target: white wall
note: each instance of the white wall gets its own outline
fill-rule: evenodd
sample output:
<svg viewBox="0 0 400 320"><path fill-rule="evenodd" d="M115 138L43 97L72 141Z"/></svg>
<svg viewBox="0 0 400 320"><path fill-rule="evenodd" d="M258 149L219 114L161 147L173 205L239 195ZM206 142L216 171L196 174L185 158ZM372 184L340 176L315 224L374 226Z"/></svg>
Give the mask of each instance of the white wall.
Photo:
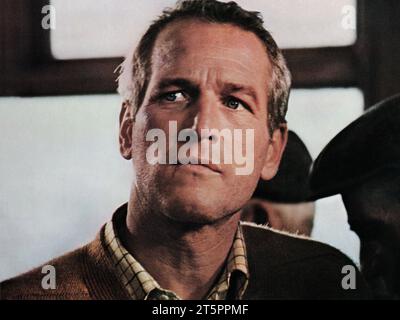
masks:
<svg viewBox="0 0 400 320"><path fill-rule="evenodd" d="M0 280L16 274L91 240L104 222L108 220L114 209L128 199L131 176L130 164L119 155L117 144L117 123L120 99L115 95L52 98L0 98L0 105Z"/></svg>

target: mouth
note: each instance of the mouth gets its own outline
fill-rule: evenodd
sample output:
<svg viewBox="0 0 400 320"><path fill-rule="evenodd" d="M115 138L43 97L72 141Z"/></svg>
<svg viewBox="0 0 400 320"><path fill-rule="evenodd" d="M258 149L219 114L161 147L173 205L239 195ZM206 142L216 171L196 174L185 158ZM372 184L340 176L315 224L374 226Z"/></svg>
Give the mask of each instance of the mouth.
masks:
<svg viewBox="0 0 400 320"><path fill-rule="evenodd" d="M191 161L187 164L183 164L178 161L178 166L184 169L185 169L201 173L205 173L222 174L222 170L220 166L216 164L210 163L202 163L202 159L198 159L195 161Z"/></svg>

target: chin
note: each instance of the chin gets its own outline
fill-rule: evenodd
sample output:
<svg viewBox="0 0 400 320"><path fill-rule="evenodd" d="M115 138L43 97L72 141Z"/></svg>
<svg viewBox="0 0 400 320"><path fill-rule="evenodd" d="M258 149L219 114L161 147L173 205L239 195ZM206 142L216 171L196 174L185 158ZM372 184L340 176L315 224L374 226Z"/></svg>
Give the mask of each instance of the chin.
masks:
<svg viewBox="0 0 400 320"><path fill-rule="evenodd" d="M173 221L190 224L205 225L213 224L225 217L229 216L237 210L229 210L229 208L225 208L221 202L220 198L216 199L213 197L208 196L207 198L198 196L192 196L182 193L180 195L165 199L163 207L166 216Z"/></svg>

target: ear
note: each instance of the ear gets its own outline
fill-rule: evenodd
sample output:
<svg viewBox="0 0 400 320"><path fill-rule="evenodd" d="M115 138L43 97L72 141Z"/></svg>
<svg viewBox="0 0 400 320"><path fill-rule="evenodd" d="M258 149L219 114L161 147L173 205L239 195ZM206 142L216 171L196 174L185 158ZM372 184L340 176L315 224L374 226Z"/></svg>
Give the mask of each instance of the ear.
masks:
<svg viewBox="0 0 400 320"><path fill-rule="evenodd" d="M284 150L286 146L288 135L288 130L286 124L280 124L278 128L274 130L267 149L267 156L265 160L264 165L261 172L261 178L264 180L271 180L277 173L282 156Z"/></svg>
<svg viewBox="0 0 400 320"><path fill-rule="evenodd" d="M133 108L129 102L125 101L122 105L120 113L119 122L120 123L119 138L120 152L123 157L129 161L132 157L132 137L133 115Z"/></svg>

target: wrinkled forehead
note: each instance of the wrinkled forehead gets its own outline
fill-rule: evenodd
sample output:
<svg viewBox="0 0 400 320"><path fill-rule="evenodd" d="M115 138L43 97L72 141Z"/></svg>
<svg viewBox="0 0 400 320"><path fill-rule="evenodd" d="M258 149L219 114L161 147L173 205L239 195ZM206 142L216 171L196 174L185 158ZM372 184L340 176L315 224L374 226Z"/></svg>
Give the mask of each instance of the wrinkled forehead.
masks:
<svg viewBox="0 0 400 320"><path fill-rule="evenodd" d="M201 64L207 66L223 68L230 68L246 75L253 74L258 74L261 80L266 80L269 76L271 71L271 67L265 46L256 35L231 24L212 23L189 19L174 22L169 25L161 32L156 41L153 52L152 61L154 69L171 67L175 68L180 66Z"/></svg>

